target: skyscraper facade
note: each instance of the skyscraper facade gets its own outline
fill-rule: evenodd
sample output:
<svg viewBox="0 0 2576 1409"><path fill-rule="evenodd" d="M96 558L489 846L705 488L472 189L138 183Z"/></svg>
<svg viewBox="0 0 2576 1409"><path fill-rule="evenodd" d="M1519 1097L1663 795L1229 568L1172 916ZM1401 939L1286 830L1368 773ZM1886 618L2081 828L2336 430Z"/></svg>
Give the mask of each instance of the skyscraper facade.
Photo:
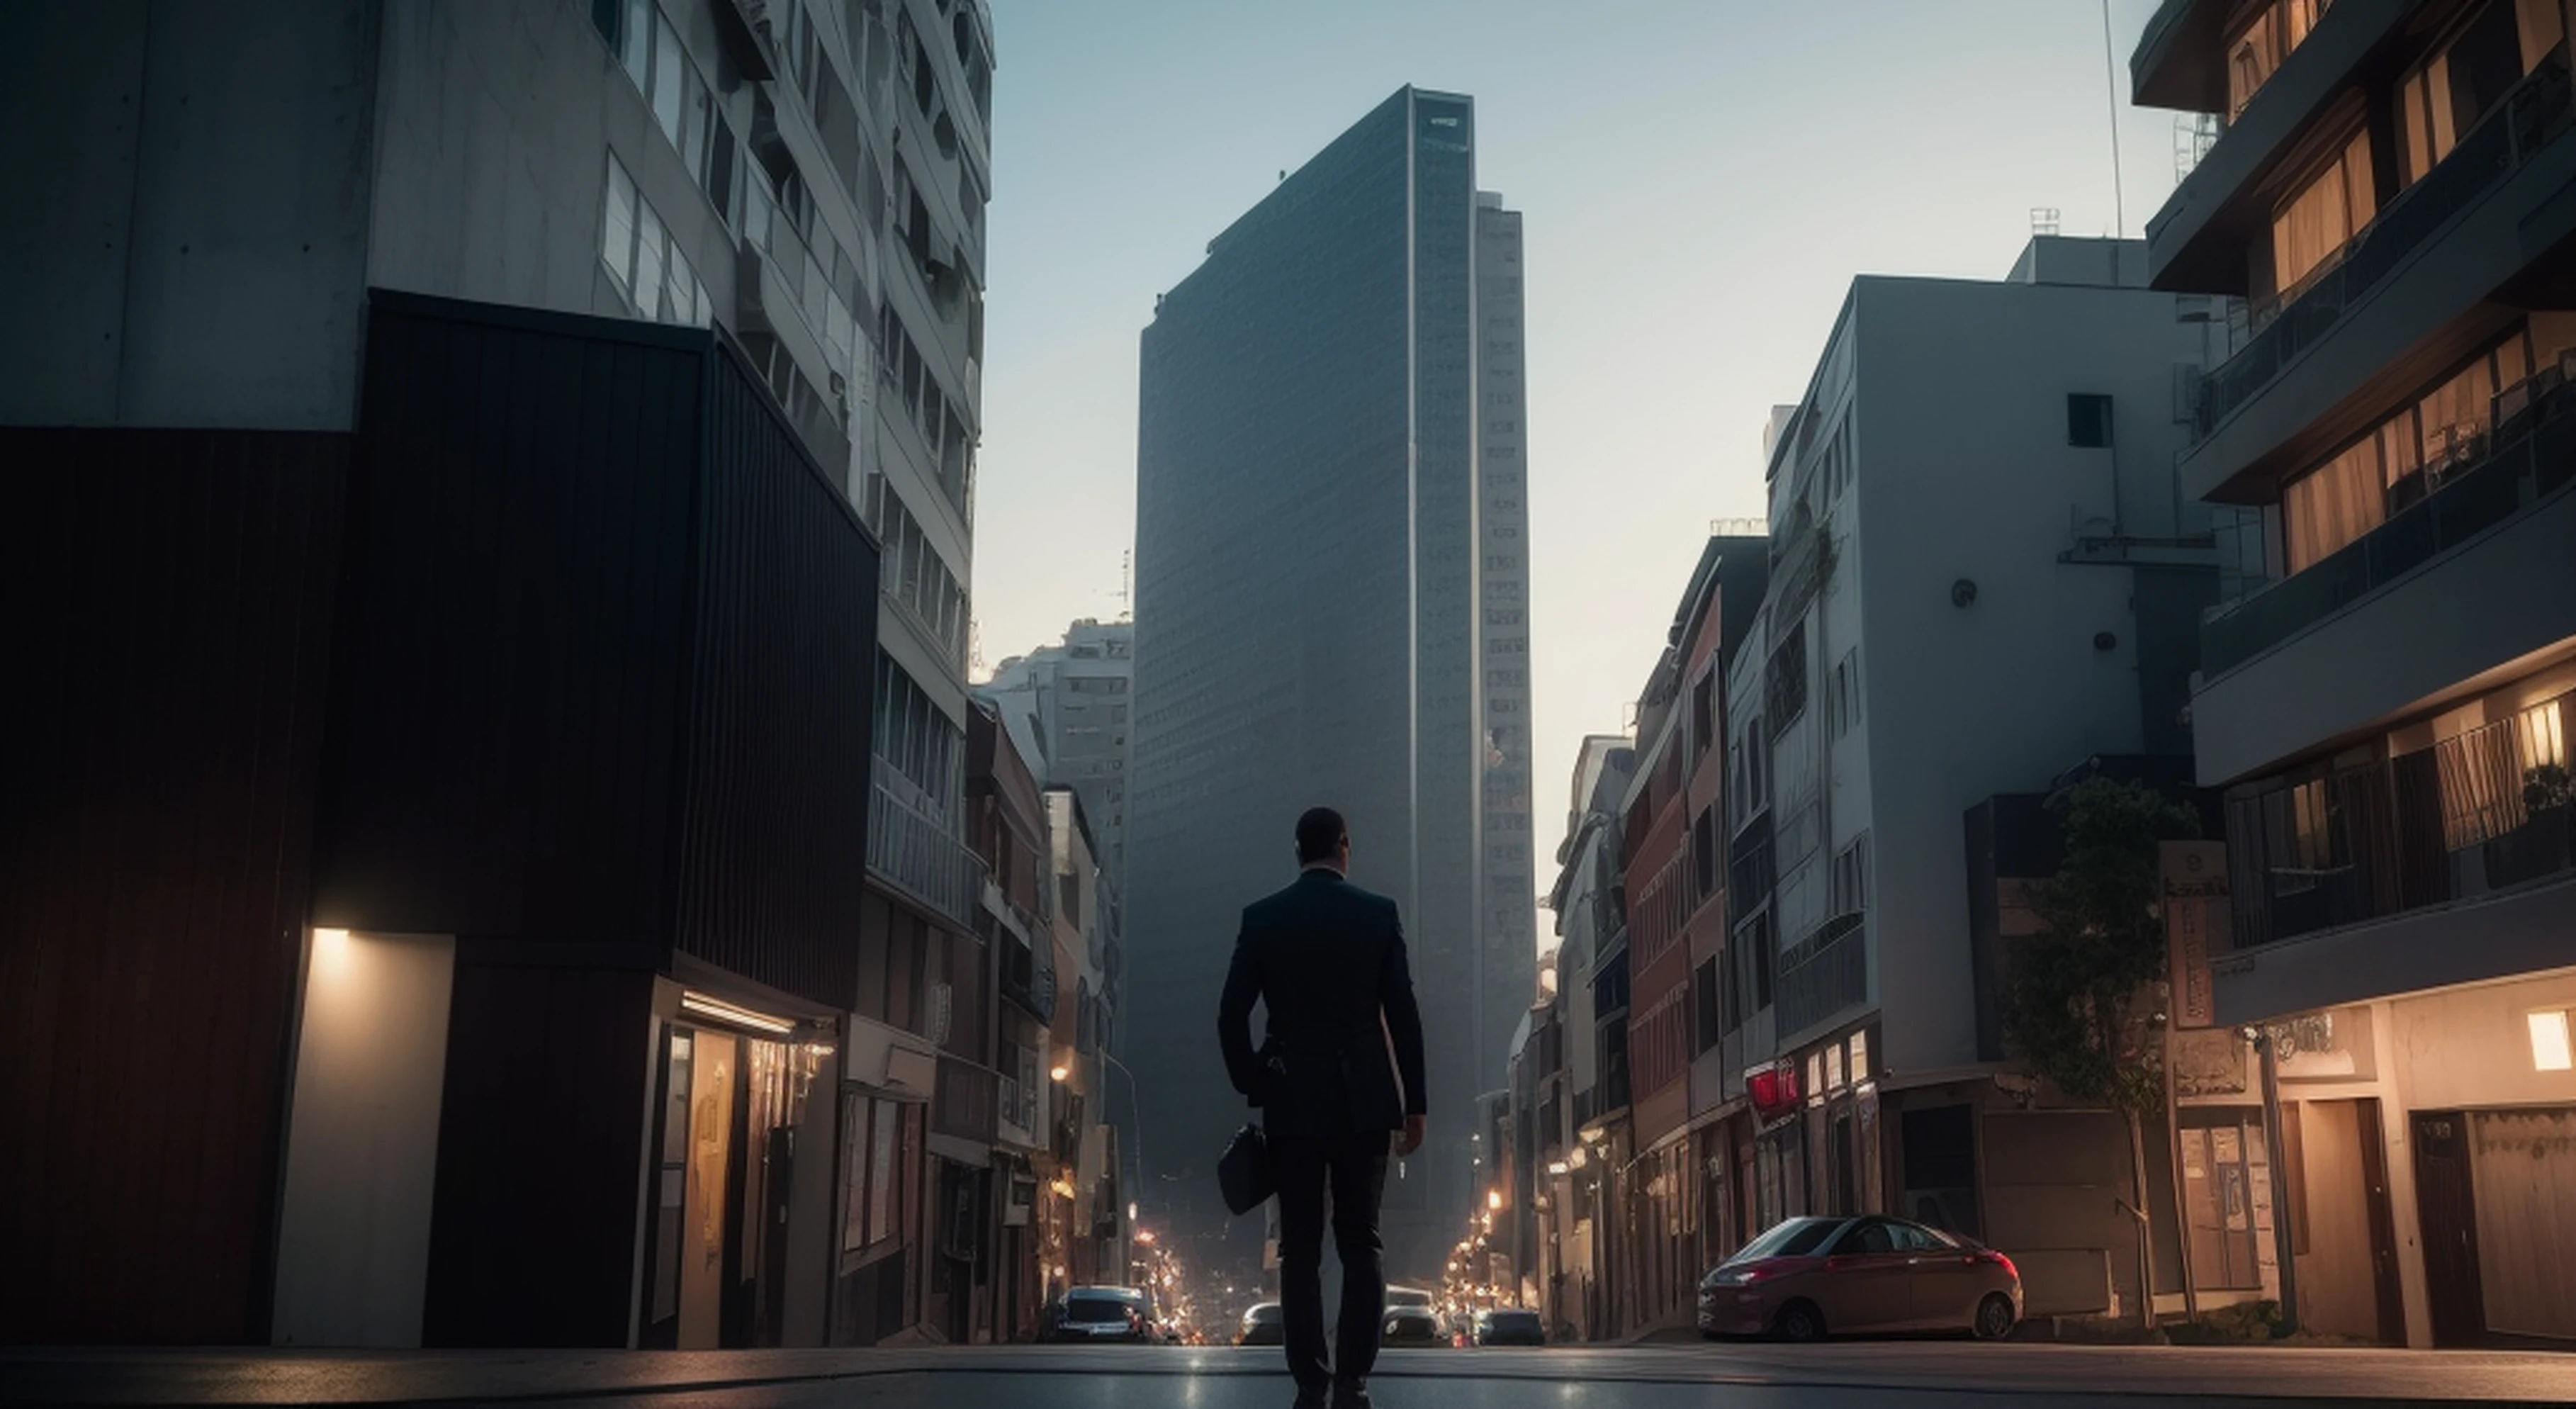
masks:
<svg viewBox="0 0 2576 1409"><path fill-rule="evenodd" d="M1136 715L1128 860L1134 1010L1129 1057L1158 1121L1148 1197L1183 1226L1214 1227L1218 1216L1207 1168L1243 1108L1213 1061L1209 1026L1241 906L1294 875L1291 826L1304 807L1326 802L1345 812L1355 847L1353 879L1401 901L1429 1021L1431 1144L1390 1174L1386 1203L1390 1267L1403 1276L1433 1271L1476 1192L1470 1103L1502 1080L1504 1049L1533 981L1526 754L1527 650L1521 477L1517 216L1475 191L1472 99L1404 88L1359 122L1209 244L1206 262L1162 299L1142 341L1139 436Z"/></svg>

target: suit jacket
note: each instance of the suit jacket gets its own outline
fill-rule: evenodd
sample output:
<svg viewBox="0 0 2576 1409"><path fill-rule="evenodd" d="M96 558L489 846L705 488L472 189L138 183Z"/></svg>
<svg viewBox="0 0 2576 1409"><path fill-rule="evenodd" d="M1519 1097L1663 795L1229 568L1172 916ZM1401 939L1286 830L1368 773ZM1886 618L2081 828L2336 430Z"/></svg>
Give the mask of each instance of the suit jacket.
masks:
<svg viewBox="0 0 2576 1409"><path fill-rule="evenodd" d="M1327 867L1305 871L1296 882L1246 908L1220 1004L1219 1039L1230 1080L1263 1114L1272 1136L1324 1137L1403 1126L1405 1116L1425 1113L1423 1036L1396 903L1352 884ZM1257 1051L1250 1038L1250 1012L1257 998L1267 1010L1266 1041Z"/></svg>

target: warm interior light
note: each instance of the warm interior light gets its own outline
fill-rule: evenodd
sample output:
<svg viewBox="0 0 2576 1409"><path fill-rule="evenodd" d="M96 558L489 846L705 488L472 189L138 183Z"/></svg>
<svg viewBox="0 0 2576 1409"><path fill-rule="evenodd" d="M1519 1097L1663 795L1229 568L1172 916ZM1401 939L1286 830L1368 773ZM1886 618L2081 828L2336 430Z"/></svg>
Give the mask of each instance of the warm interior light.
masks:
<svg viewBox="0 0 2576 1409"><path fill-rule="evenodd" d="M1070 1067L1065 1065L1057 1065L1051 1069L1050 1076L1053 1081L1061 1083L1067 1080L1070 1075Z"/></svg>
<svg viewBox="0 0 2576 1409"><path fill-rule="evenodd" d="M774 1034L785 1034L794 1030L795 1024L791 1021L738 1006L693 990L683 992L680 1005L683 1011L715 1020Z"/></svg>
<svg viewBox="0 0 2576 1409"><path fill-rule="evenodd" d="M2529 1013L2528 1022L2534 1067L2539 1071L2567 1071L2576 1066L2576 1050L2571 1049L2570 1015L2567 1009L2553 1009Z"/></svg>
<svg viewBox="0 0 2576 1409"><path fill-rule="evenodd" d="M1551 1176L1565 1176L1569 1171L1569 1164L1565 1161L1552 1161L1547 1166L1547 1173Z"/></svg>
<svg viewBox="0 0 2576 1409"><path fill-rule="evenodd" d="M1491 1190L1488 1195L1488 1209L1499 1210L1503 1205L1503 1197L1499 1190Z"/></svg>

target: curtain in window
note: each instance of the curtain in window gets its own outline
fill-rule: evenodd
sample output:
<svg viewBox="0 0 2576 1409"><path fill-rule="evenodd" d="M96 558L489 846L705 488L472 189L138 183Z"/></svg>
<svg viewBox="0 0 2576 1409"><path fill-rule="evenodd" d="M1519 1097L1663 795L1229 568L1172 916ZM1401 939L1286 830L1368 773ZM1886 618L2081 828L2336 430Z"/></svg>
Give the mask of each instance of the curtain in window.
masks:
<svg viewBox="0 0 2576 1409"><path fill-rule="evenodd" d="M2286 489L2283 508L2291 572L2301 571L2361 536L2384 520L2385 492L2377 437L2361 440Z"/></svg>

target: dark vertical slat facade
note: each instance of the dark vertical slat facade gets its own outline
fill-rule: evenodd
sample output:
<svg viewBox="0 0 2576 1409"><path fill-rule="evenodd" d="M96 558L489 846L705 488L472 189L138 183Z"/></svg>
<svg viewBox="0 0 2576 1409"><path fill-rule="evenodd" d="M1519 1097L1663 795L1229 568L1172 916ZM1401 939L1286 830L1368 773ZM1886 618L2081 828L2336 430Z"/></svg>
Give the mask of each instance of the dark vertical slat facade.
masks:
<svg viewBox="0 0 2576 1409"><path fill-rule="evenodd" d="M694 985L727 975L838 1012L854 1001L864 873L878 562L865 530L716 336L705 331L478 306L382 292L373 295L328 754L314 924L457 937L423 1332L429 1345L623 1346L629 1336L657 974L680 972Z"/></svg>
<svg viewBox="0 0 2576 1409"><path fill-rule="evenodd" d="M734 973L841 1011L856 1006L873 725L877 557L841 491L818 470L728 348L709 360L705 410L706 458L699 499L697 596L675 938L677 947Z"/></svg>
<svg viewBox="0 0 2576 1409"><path fill-rule="evenodd" d="M675 772L685 683L692 517L706 333L604 321L521 314L377 294L371 309L358 464L350 496L350 571L341 615L315 924L626 950L622 962L657 965L669 928Z"/></svg>
<svg viewBox="0 0 2576 1409"><path fill-rule="evenodd" d="M434 1227L423 1317L423 1344L432 1346L617 1348L627 1345L638 1203L637 1164L644 1142L650 1059L652 975L644 970L524 962L523 947L460 942L453 992L436 1184Z"/></svg>
<svg viewBox="0 0 2576 1409"><path fill-rule="evenodd" d="M0 627L9 681L0 701L0 1116L0 1206L11 1210L0 1298L0 1339L21 1343L105 1341L193 1344L265 1340L288 1045L310 872L314 798L348 436L275 432L0 429Z"/></svg>

